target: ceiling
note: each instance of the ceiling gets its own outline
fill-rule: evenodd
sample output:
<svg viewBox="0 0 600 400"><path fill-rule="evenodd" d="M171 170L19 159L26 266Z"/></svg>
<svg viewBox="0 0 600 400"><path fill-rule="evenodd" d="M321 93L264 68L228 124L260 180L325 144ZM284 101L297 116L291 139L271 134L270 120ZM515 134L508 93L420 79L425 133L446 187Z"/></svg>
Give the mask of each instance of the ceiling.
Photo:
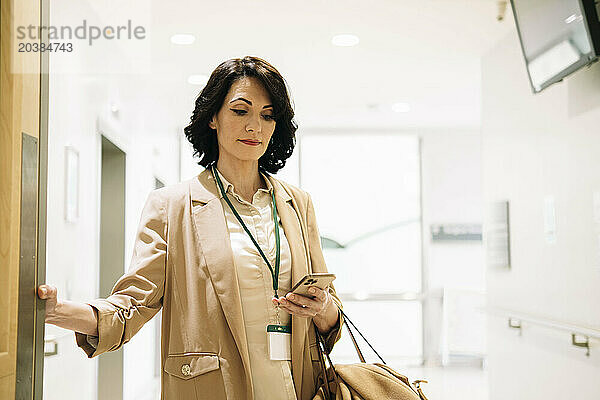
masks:
<svg viewBox="0 0 600 400"><path fill-rule="evenodd" d="M145 109L164 116L160 129L180 129L189 121L195 99L201 88L186 82L190 74L210 74L219 63L229 58L255 54L274 64L288 82L296 110L296 118L301 128L409 129L417 127L478 128L480 121L480 58L498 41L515 29L509 5L504 21L497 22L497 1L481 0L329 1L308 0L297 2L282 0L222 0L211 2L179 0L174 1L154 1L124 3L114 8L96 8L96 2L87 3L106 19L130 19L146 28L147 39L137 53L127 48L129 42L121 41L121 54L142 66L136 84L145 86L145 95L138 101L145 102ZM331 45L331 37L342 32L359 36L359 44L352 47L339 47ZM191 45L173 45L169 37L179 33L194 34L197 40ZM404 101L410 105L410 112L394 113L391 104Z"/></svg>

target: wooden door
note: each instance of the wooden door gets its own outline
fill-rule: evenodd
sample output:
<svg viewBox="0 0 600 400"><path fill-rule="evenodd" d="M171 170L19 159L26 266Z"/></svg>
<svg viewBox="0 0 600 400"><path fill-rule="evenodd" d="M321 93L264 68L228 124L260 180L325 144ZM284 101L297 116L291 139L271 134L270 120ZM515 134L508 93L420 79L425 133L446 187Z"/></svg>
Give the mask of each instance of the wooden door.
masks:
<svg viewBox="0 0 600 400"><path fill-rule="evenodd" d="M47 54L36 52L18 53L19 42L40 43L39 39L17 39L17 26L42 25L47 18L45 0L0 0L0 224L0 399L22 399L41 398L43 362L43 302L38 301L35 291L38 282L43 282L45 267L45 208L47 116L47 73Z"/></svg>

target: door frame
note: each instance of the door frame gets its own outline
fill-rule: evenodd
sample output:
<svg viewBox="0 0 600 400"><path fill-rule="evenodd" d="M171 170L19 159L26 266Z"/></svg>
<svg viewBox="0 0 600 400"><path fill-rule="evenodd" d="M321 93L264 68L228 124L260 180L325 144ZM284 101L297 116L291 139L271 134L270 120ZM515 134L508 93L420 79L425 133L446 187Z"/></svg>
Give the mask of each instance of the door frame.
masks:
<svg viewBox="0 0 600 400"><path fill-rule="evenodd" d="M20 174L12 173L13 177L20 177L20 182L14 182L11 189L20 191L19 215L19 257L18 276L9 278L17 283L17 294L9 292L9 297L18 299L18 305L13 304L9 307L18 307L16 321L12 318L8 334L10 343L13 336L16 343L15 349L9 347L9 357L11 351L16 350L16 357L14 388L15 399L43 399L45 311L45 302L37 297L37 287L45 282L46 274L46 225L47 203L48 131L49 96L49 52L40 52L37 73L33 74L33 79L38 80L37 89L38 110L37 132L25 132L22 126L11 126L13 141L20 140L20 150L16 155L20 158L20 162L13 162L13 168L20 168ZM40 13L34 19L46 27L49 22L49 1L34 0L21 5L27 12ZM15 1L5 0L0 2L2 11L3 31L11 39L15 23L12 19L13 10L17 7ZM4 61L11 69L10 73L19 72L11 70L14 66L11 41L8 40L8 51L2 50ZM20 79L31 79L31 74L22 74L16 73L8 82L15 78ZM48 31L44 31L39 43L48 44ZM10 89L6 96L14 96L15 92ZM13 118L14 110L11 106L11 113L8 117ZM14 130L19 130L20 136L15 135Z"/></svg>

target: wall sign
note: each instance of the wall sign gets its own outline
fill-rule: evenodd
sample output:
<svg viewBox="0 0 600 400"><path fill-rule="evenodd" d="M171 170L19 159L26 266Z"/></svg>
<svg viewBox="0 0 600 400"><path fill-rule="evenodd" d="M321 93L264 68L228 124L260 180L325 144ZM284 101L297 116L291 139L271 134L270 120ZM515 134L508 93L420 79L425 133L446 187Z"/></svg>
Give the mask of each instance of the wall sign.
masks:
<svg viewBox="0 0 600 400"><path fill-rule="evenodd" d="M492 204L490 208L490 213L485 230L486 234L485 238L486 246L486 259L488 267L499 268L510 268L511 261L510 258L510 242L509 205L509 201L499 201Z"/></svg>

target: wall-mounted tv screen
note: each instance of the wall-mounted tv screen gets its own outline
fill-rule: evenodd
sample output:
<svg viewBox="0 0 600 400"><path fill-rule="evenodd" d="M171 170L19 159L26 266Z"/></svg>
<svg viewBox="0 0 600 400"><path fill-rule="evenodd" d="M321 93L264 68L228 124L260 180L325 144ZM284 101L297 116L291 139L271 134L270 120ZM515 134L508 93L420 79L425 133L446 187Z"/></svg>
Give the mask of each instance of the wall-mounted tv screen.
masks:
<svg viewBox="0 0 600 400"><path fill-rule="evenodd" d="M598 18L600 3L596 5L594 0L511 0L512 9L515 19L532 89L536 93L557 82L580 68L597 60L600 53L600 22Z"/></svg>

